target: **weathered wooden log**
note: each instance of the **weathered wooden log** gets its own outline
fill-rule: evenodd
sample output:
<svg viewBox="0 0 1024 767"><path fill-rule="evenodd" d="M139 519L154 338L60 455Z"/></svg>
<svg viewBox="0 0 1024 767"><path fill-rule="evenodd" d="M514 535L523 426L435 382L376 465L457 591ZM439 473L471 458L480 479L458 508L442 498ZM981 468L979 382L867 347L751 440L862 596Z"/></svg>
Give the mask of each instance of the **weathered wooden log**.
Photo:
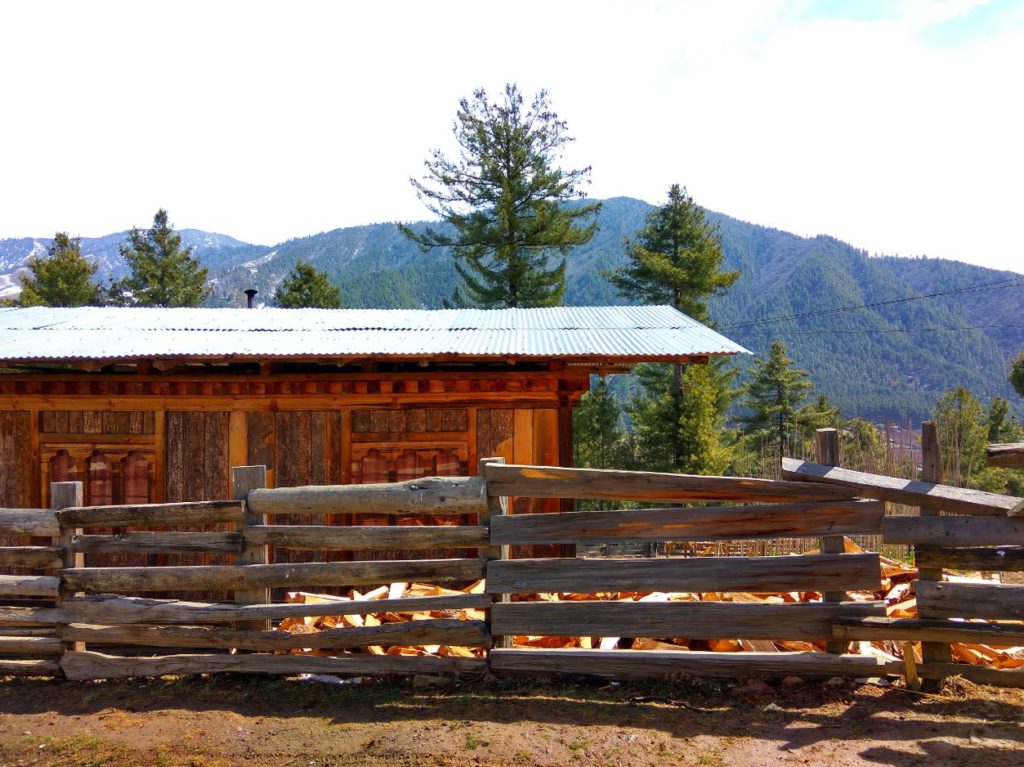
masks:
<svg viewBox="0 0 1024 767"><path fill-rule="evenodd" d="M486 483L482 477L426 477L402 482L352 485L294 487L252 490L248 495L248 504L253 513L318 515L348 513L402 515L455 515L484 513L486 506Z"/></svg>
<svg viewBox="0 0 1024 767"><path fill-rule="evenodd" d="M441 582L474 580L484 576L484 563L477 559L362 561L315 563L287 563L239 566L112 567L108 568L71 568L63 570L62 579L69 590L90 593L123 593L195 590L224 590L283 587L296 589L319 586L366 586L411 581Z"/></svg>
<svg viewBox="0 0 1024 767"><path fill-rule="evenodd" d="M51 625L67 621L68 616L59 608L0 605L0 626L28 626Z"/></svg>
<svg viewBox="0 0 1024 767"><path fill-rule="evenodd" d="M565 601L561 602L519 602L494 605L492 609L492 633L506 635L676 637L695 639L726 638L823 640L833 638L832 623L839 616L885 616L884 602L849 602L834 604L771 604L716 602L638 602Z"/></svg>
<svg viewBox="0 0 1024 767"><path fill-rule="evenodd" d="M0 509L0 533L48 537L55 537L59 535L59 527L55 511L48 509Z"/></svg>
<svg viewBox="0 0 1024 767"><path fill-rule="evenodd" d="M299 550L337 550L360 551L383 549L418 550L432 550L444 548L475 548L488 545L487 529L479 526L363 526L357 527L268 525L248 527L244 532L246 542L250 545L270 544L277 548Z"/></svg>
<svg viewBox="0 0 1024 767"><path fill-rule="evenodd" d="M646 560L527 559L491 562L488 568L488 590L497 593L586 593L628 591L650 591L783 592L803 590L824 590L840 588L874 590L880 589L880 568L878 554L852 554L778 557L732 557Z"/></svg>
<svg viewBox="0 0 1024 767"><path fill-rule="evenodd" d="M977 643L999 646L1015 646L1024 644L1024 625L989 623L970 623L958 621L891 618L874 616L862 617L847 615L837 617L833 624L833 634L838 638L850 641L899 640Z"/></svg>
<svg viewBox="0 0 1024 767"><path fill-rule="evenodd" d="M240 501L223 500L156 504L68 507L56 512L61 526L67 528L184 525L193 525L223 523L241 523L244 519L244 504Z"/></svg>
<svg viewBox="0 0 1024 767"><path fill-rule="evenodd" d="M58 637L56 627L52 626L11 626L5 625L0 627L0 636L11 637L15 637L19 636L26 637L32 636L41 637Z"/></svg>
<svg viewBox="0 0 1024 767"><path fill-rule="evenodd" d="M940 679L952 676L961 676L974 683L1005 687L1024 687L1024 671L1017 669L1003 669L972 665L963 663L926 663L917 665L916 669L919 677L930 679Z"/></svg>
<svg viewBox="0 0 1024 767"><path fill-rule="evenodd" d="M54 598L58 595L59 579L51 576L29 575L0 575L0 597L20 596L50 598Z"/></svg>
<svg viewBox="0 0 1024 767"><path fill-rule="evenodd" d="M60 655L63 649L63 642L59 637L17 636L7 636L0 634L0 654L56 655Z"/></svg>
<svg viewBox="0 0 1024 767"><path fill-rule="evenodd" d="M782 462L782 475L788 479L830 483L856 491L861 496L903 504L938 509L953 513L998 516L1004 516L1024 500L1020 498L922 481L882 476L792 459L784 458Z"/></svg>
<svg viewBox="0 0 1024 767"><path fill-rule="evenodd" d="M831 535L873 534L879 532L885 504L878 501L838 501L815 503L685 509L648 509L497 516L491 523L491 541L501 544L538 544L570 541L591 542L618 540L643 541L730 540Z"/></svg>
<svg viewBox="0 0 1024 767"><path fill-rule="evenodd" d="M1016 469L1024 469L1024 443L1005 443L1003 444L991 444L986 447L987 466L992 467L998 467Z"/></svg>
<svg viewBox="0 0 1024 767"><path fill-rule="evenodd" d="M490 654L491 669L498 674L534 675L543 674L579 674L626 680L638 680L673 674L684 674L725 678L739 678L752 675L851 676L883 676L890 672L885 661L871 656L841 655L807 652L770 653L748 652L723 653L693 651L597 650L575 649L493 649Z"/></svg>
<svg viewBox="0 0 1024 767"><path fill-rule="evenodd" d="M932 618L978 618L990 620L1024 620L1024 586L1016 585L939 582L930 583L918 582L916 586L918 607L926 609Z"/></svg>
<svg viewBox="0 0 1024 767"><path fill-rule="evenodd" d="M919 567L941 567L964 571L984 571L988 572L1009 571L1024 571L1024 547L1008 546L993 548L969 548L961 549L922 547L915 549L915 561Z"/></svg>
<svg viewBox="0 0 1024 767"><path fill-rule="evenodd" d="M489 494L541 498L564 498L676 502L709 501L794 502L845 500L857 496L854 492L829 484L789 482L755 478L724 477L561 467L490 464L485 468Z"/></svg>
<svg viewBox="0 0 1024 767"><path fill-rule="evenodd" d="M59 568L63 563L60 548L51 546L18 546L8 547L0 547L0 566L16 566L36 569Z"/></svg>
<svg viewBox="0 0 1024 767"><path fill-rule="evenodd" d="M131 532L111 535L78 535L73 537L72 544L75 551L83 553L125 553L129 552L150 553L188 553L192 552L207 553L237 553L241 551L243 543L242 534L237 532Z"/></svg>
<svg viewBox="0 0 1024 767"><path fill-rule="evenodd" d="M55 676L59 670L58 660L44 659L27 659L23 660L1 659L0 664L0 676Z"/></svg>
<svg viewBox="0 0 1024 767"><path fill-rule="evenodd" d="M231 672L288 675L311 673L348 675L353 676L372 675L443 674L477 673L486 670L486 661L466 658L427 656L399 656L360 654L332 657L286 654L204 654L163 656L146 658L112 656L94 652L67 652L62 658L61 667L68 679L81 681L95 679Z"/></svg>
<svg viewBox="0 0 1024 767"><path fill-rule="evenodd" d="M65 630L64 637L93 644L187 648L234 648L258 651L267 651L309 648L341 649L373 645L419 645L434 644L473 647L489 646L490 638L485 621L437 620L419 620L366 627L337 628L311 633L295 634L284 631L237 630L204 626L175 626L70 624Z"/></svg>
<svg viewBox="0 0 1024 767"><path fill-rule="evenodd" d="M890 516L882 520L882 535L885 543L931 546L966 547L1013 545L1024 545L1024 519L989 516L931 516L927 517L909 516Z"/></svg>

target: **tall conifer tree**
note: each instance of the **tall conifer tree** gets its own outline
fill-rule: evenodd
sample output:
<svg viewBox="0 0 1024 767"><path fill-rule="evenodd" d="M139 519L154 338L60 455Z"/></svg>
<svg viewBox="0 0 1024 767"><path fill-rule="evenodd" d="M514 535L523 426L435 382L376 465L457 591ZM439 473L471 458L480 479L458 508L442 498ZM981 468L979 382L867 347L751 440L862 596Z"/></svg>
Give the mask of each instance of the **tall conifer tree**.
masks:
<svg viewBox="0 0 1024 767"><path fill-rule="evenodd" d="M641 461L647 468L690 473L722 473L729 464L731 453L724 440L724 415L732 398L731 387L734 373L717 360L705 365L645 365L637 370L644 392L629 403ZM728 289L739 278L739 271L722 271L724 256L716 230L706 219L704 212L678 184L671 185L666 203L649 214L634 241L626 241L628 263L616 271L604 273L622 296L635 302L668 304L702 322L709 322L707 299Z"/></svg>
<svg viewBox="0 0 1024 767"><path fill-rule="evenodd" d="M144 231L134 228L129 234L128 242L119 248L130 270L129 275L114 283L110 289L110 300L116 304L130 306L174 307L192 307L200 305L211 291L206 281L207 271L192 254L193 246L182 248L182 240L169 224L166 210L161 209L155 214L152 227Z"/></svg>
<svg viewBox="0 0 1024 767"><path fill-rule="evenodd" d="M72 307L99 304L99 289L92 279L98 267L82 256L80 238L73 238L63 232L57 232L45 258L33 255L27 264L31 274L22 277L22 291L19 298L20 306L39 306Z"/></svg>
<svg viewBox="0 0 1024 767"><path fill-rule="evenodd" d="M744 389L742 403L750 412L740 417L747 434L762 438L773 445L778 454L774 457L779 461L789 453L791 433L797 422L808 392L814 386L807 378L807 373L797 368L787 353L785 342L777 341L771 344L768 356L757 360L751 380Z"/></svg>
<svg viewBox="0 0 1024 767"><path fill-rule="evenodd" d="M585 196L580 187L588 181L590 168L563 170L557 165L562 149L573 140L567 133L567 125L551 108L546 91L540 91L527 108L516 84L507 84L501 101L491 102L482 88L475 91L471 100L462 98L453 129L460 154L452 159L436 149L430 154L423 179L410 181L429 210L450 226L451 230L429 228L419 233L403 225L400 230L425 250L440 247L451 249L463 285L452 298L456 305L477 305L484 308L560 306L565 294L566 256L571 249L589 241L597 229L594 219L600 204L576 202Z"/></svg>
<svg viewBox="0 0 1024 767"><path fill-rule="evenodd" d="M306 307L335 309L342 307L341 289L331 283L326 273L317 269L307 262L299 260L288 275L275 291L274 300L278 306L288 308L301 308Z"/></svg>

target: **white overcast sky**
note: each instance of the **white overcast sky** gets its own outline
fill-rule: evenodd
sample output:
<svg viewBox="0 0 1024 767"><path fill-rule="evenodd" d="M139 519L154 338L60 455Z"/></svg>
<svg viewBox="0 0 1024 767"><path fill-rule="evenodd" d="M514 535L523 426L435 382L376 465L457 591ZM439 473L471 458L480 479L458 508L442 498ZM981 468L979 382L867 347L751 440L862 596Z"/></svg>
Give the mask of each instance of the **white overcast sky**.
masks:
<svg viewBox="0 0 1024 767"><path fill-rule="evenodd" d="M477 2L45 2L0 4L0 237L51 236L56 229L90 237L150 223L157 207L166 207L175 226L207 229L264 245L348 225L427 217L409 184L432 147L449 148L457 101L480 85L495 94L510 80L530 94L543 87L577 139L564 158L565 167L592 165L592 197L627 195L659 203L673 181L685 185L700 204L732 216L805 235L830 234L874 253L940 256L1024 272L1024 250L1020 238L1024 190L1024 2L992 0L773 2L620 2L533 0Z"/></svg>

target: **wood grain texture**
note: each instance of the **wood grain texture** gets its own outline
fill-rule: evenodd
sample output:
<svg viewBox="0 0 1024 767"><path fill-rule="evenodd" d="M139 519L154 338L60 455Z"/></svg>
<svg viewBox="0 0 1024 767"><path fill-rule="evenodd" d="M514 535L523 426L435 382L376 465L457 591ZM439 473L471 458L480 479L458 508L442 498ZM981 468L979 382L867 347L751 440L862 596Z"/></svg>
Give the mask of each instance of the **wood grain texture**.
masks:
<svg viewBox="0 0 1024 767"><path fill-rule="evenodd" d="M953 642L978 643L996 646L1016 646L1024 644L1024 626L1011 624L979 623L931 619L908 619L871 616L860 618L851 616L838 616L833 625L833 634L838 638L850 641L867 640L905 640L948 643Z"/></svg>
<svg viewBox="0 0 1024 767"><path fill-rule="evenodd" d="M60 548L53 546L18 546L8 547L0 547L0 566L16 566L37 569L58 568L62 566L63 562Z"/></svg>
<svg viewBox="0 0 1024 767"><path fill-rule="evenodd" d="M990 516L890 516L882 520L882 533L884 542L888 544L899 544L956 547L967 547L1013 545L1024 545L1024 519Z"/></svg>
<svg viewBox="0 0 1024 767"><path fill-rule="evenodd" d="M494 634L507 635L670 637L697 639L722 638L823 640L833 638L832 623L839 616L884 616L885 608L882 602L849 602L837 604L787 604L783 605L721 602L641 602L563 601L559 602L519 602L493 605L492 610L492 630Z"/></svg>
<svg viewBox="0 0 1024 767"><path fill-rule="evenodd" d="M952 513L1003 516L1024 500L1020 498L922 481L882 476L787 458L782 460L782 474L786 479L811 481L817 483L829 483L856 491L860 496L910 505L944 510Z"/></svg>
<svg viewBox="0 0 1024 767"><path fill-rule="evenodd" d="M37 498L34 502L33 482L35 457L32 450L32 413L26 410L0 411L0 506L27 508L40 503Z"/></svg>
<svg viewBox="0 0 1024 767"><path fill-rule="evenodd" d="M738 678L752 675L851 676L883 676L888 673L885 661L869 656L841 655L807 652L783 653L734 652L730 653L627 650L606 651L579 649L534 650L528 649L493 649L490 655L491 669L497 674L535 675L542 674L582 674L622 680L639 680L673 674L685 674L725 678Z"/></svg>
<svg viewBox="0 0 1024 767"><path fill-rule="evenodd" d="M433 515L454 515L482 513L486 508L486 492L484 479L480 477L450 477L430 477L402 482L352 485L289 487L255 490L249 494L248 503L252 512L262 514L307 514L316 515L346 513L404 515L428 514Z"/></svg>
<svg viewBox="0 0 1024 767"><path fill-rule="evenodd" d="M64 629L64 637L94 644L187 648L233 648L257 651L268 651L304 648L339 649L378 645L396 645L400 646L433 644L472 647L490 646L490 638L484 621L439 620L420 620L371 626L329 629L313 633L298 634L272 630L241 630L203 626L175 626L71 624Z"/></svg>
<svg viewBox="0 0 1024 767"><path fill-rule="evenodd" d="M874 590L880 589L880 566L877 554L775 557L730 557L646 560L624 559L527 559L490 562L488 568L488 591L498 593L586 593L628 591L650 591L783 592L803 590L857 589Z"/></svg>
<svg viewBox="0 0 1024 767"><path fill-rule="evenodd" d="M378 549L428 550L442 548L472 548L488 545L487 528L479 526L427 526L417 527L365 526L353 527L288 525L274 526L248 526L244 531L245 541L250 545L272 545L276 548L303 550L335 550L362 551Z"/></svg>
<svg viewBox="0 0 1024 767"><path fill-rule="evenodd" d="M992 467L998 467L1016 469L1024 469L1024 443L1005 443L1003 444L991 444L986 447L987 466Z"/></svg>
<svg viewBox="0 0 1024 767"><path fill-rule="evenodd" d="M71 622L68 615L62 608L0 605L0 626L48 626L63 622Z"/></svg>
<svg viewBox="0 0 1024 767"><path fill-rule="evenodd" d="M998 572L1003 571L1024 571L1024 547L1008 546L993 548L970 548L958 549L922 547L917 548L915 552L915 561L919 567L944 567L964 571Z"/></svg>
<svg viewBox="0 0 1024 767"><path fill-rule="evenodd" d="M52 509L0 509L0 534L27 535L45 537L57 537L59 533L59 527L56 514Z"/></svg>
<svg viewBox="0 0 1024 767"><path fill-rule="evenodd" d="M56 598L58 594L60 582L58 578L50 576L34 575L0 575L0 597L22 596L31 597Z"/></svg>
<svg viewBox="0 0 1024 767"><path fill-rule="evenodd" d="M121 505L65 508L57 513L61 527L102 527L192 525L223 523L240 523L244 521L244 507L240 501L218 500L169 503L161 504Z"/></svg>
<svg viewBox="0 0 1024 767"><path fill-rule="evenodd" d="M827 500L846 500L855 497L855 493L835 485L779 481L766 479L706 476L612 470L494 464L487 468L488 492L495 495L507 495L538 498L564 498L676 502L709 501L801 502Z"/></svg>
<svg viewBox="0 0 1024 767"><path fill-rule="evenodd" d="M346 615L361 615L386 612L409 613L447 610L486 609L492 602L488 595L460 595L353 601L335 601L306 604L302 603L238 605L102 595L79 597L67 600L62 610L0 607L0 623L33 623L62 622L126 624L137 623L182 623L187 624L232 623L242 621Z"/></svg>
<svg viewBox="0 0 1024 767"><path fill-rule="evenodd" d="M64 645L62 639L55 636L50 637L30 636L6 636L0 635L0 654L55 655L61 655Z"/></svg>
<svg viewBox="0 0 1024 767"><path fill-rule="evenodd" d="M927 610L930 618L979 618L991 620L1024 620L1024 586L1017 585L937 582L918 582L916 586L918 606Z"/></svg>
<svg viewBox="0 0 1024 767"><path fill-rule="evenodd" d="M414 581L436 582L469 581L483 577L485 567L479 559L453 559L449 560L425 560L287 563L260 565L102 568L70 568L63 571L63 581L69 590L90 593L120 593L198 590L214 591L281 587L297 589L321 586L362 586Z"/></svg>
<svg viewBox="0 0 1024 767"><path fill-rule="evenodd" d="M236 553L242 550L243 540L242 533L222 532L134 532L105 535L77 535L72 540L73 550L84 553L118 553L122 552L159 553L218 552L223 553Z"/></svg>
<svg viewBox="0 0 1024 767"><path fill-rule="evenodd" d="M360 654L338 657L325 657L305 655L248 654L238 655L216 654L193 654L139 658L114 656L93 652L69 652L63 656L60 666L69 680L84 680L206 673L257 673L281 675L313 674L366 675L449 674L476 673L486 671L486 661L474 659L428 656L397 656Z"/></svg>
<svg viewBox="0 0 1024 767"><path fill-rule="evenodd" d="M879 533L885 505L878 501L835 501L829 502L686 509L674 508L579 512L497 517L491 523L492 542L499 544L533 544L567 542L600 542L616 540L644 541L731 540L834 535L872 534Z"/></svg>

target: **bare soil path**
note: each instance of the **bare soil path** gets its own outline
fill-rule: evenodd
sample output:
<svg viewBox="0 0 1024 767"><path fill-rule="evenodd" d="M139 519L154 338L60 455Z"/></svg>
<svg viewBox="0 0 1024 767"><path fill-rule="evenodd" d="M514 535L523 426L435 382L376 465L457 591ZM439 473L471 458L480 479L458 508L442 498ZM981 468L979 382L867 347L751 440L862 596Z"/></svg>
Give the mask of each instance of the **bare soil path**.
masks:
<svg viewBox="0 0 1024 767"><path fill-rule="evenodd" d="M655 685L578 685L507 682L417 689L407 682L346 685L239 677L80 684L38 680L0 681L0 765L211 767L230 765L325 767L329 765L592 765L716 767L903 765L1005 767L1024 765L1024 691L977 687L963 683L948 684L941 696L916 695L900 689L809 683L786 689L737 687L685 680Z"/></svg>

